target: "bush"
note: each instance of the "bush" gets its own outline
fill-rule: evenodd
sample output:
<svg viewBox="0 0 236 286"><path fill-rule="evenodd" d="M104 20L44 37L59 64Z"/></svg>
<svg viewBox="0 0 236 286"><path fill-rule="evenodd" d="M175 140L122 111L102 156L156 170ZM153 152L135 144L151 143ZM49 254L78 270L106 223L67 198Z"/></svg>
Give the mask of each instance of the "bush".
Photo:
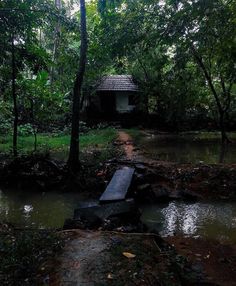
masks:
<svg viewBox="0 0 236 286"><path fill-rule="evenodd" d="M10 133L11 135L12 131L12 125L10 121L6 119L2 118L0 118L0 133L1 135L5 135Z"/></svg>
<svg viewBox="0 0 236 286"><path fill-rule="evenodd" d="M87 125L87 123L83 121L80 121L79 128L80 133L87 133L90 129Z"/></svg>
<svg viewBox="0 0 236 286"><path fill-rule="evenodd" d="M0 100L0 134L2 135L6 135L10 133L11 135L12 131L12 112L12 108L9 104L4 101Z"/></svg>
<svg viewBox="0 0 236 286"><path fill-rule="evenodd" d="M29 123L23 125L19 125L18 130L18 135L21 136L26 136L34 134L34 130L31 124Z"/></svg>

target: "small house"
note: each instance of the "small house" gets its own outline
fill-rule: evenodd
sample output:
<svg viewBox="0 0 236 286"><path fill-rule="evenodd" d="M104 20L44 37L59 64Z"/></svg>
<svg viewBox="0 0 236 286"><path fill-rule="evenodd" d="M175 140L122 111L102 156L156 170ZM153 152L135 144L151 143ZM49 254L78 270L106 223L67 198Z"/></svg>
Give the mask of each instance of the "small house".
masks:
<svg viewBox="0 0 236 286"><path fill-rule="evenodd" d="M98 86L97 85L96 93L99 99L100 105L100 111L108 117L117 114L123 114L132 113L136 109L137 103L137 96L138 88L136 84L135 84L131 75L110 75L102 78Z"/></svg>

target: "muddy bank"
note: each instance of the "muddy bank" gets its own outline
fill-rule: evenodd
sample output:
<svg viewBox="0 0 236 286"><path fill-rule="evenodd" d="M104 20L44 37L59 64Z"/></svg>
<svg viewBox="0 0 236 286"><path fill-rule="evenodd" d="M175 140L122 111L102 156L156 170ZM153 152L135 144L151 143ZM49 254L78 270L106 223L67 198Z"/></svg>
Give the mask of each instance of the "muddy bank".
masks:
<svg viewBox="0 0 236 286"><path fill-rule="evenodd" d="M129 234L125 234L112 232L96 232L76 230L72 230L60 233L67 241L63 254L58 257L54 264L60 265L50 277L51 285L112 285L116 286L123 285L127 286L132 285L148 286L153 285L206 285L204 276L193 269L191 265L181 256L176 254L173 248L166 243L158 236L154 234L137 234L133 233Z"/></svg>
<svg viewBox="0 0 236 286"><path fill-rule="evenodd" d="M63 162L52 160L48 157L40 156L32 156L28 157L24 157L5 163L0 166L0 183L6 187L29 188L40 191L61 190L65 191L68 190L82 191L93 194L94 198L103 192L116 169L118 169L125 165L135 167L135 174L131 190L130 196L144 202L156 202L176 199L197 200L201 199L226 200L236 200L236 165L230 165L216 164L212 165L196 164L180 164L161 162L144 159L140 161L121 159L113 159L106 162L91 166L91 162L82 165L80 174L75 176L69 173L66 164Z"/></svg>
<svg viewBox="0 0 236 286"><path fill-rule="evenodd" d="M94 163L94 157L96 157L96 152L89 154L86 161L84 156L81 162L80 172L77 174L73 174L68 170L67 165L64 161L53 160L48 154L34 154L27 156L21 156L16 159L8 159L0 162L0 183L5 189L10 188L15 188L21 190L32 190L41 192L58 191L74 191L85 192L89 195L90 194L94 197L98 196L104 189L106 184L105 176L107 175L107 170L103 163L98 162Z"/></svg>
<svg viewBox="0 0 236 286"><path fill-rule="evenodd" d="M133 161L130 165L136 168L134 183L132 189L132 194L138 201L145 202L159 202L177 199L183 199L188 201L197 200L221 200L236 201L236 165L226 165L180 164L175 164L159 162L149 162L134 163ZM125 162L126 165L129 162Z"/></svg>
<svg viewBox="0 0 236 286"><path fill-rule="evenodd" d="M192 266L194 270L204 274L206 280L210 282L214 285L231 286L236 285L236 246L231 244L220 243L214 240L207 240L199 238L194 238L179 236L175 236L171 237L165 238L165 241L171 244L175 248L177 253L186 259Z"/></svg>

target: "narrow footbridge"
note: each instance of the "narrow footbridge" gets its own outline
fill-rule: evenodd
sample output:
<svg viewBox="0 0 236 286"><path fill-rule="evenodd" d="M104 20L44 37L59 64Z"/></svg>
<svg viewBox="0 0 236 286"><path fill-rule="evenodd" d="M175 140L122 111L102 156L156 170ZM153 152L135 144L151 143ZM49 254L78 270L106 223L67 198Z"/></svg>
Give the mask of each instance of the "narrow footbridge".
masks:
<svg viewBox="0 0 236 286"><path fill-rule="evenodd" d="M130 186L135 169L133 168L128 167L124 167L121 169L116 171L106 189L99 199L100 203L104 203L125 200L128 190Z"/></svg>
<svg viewBox="0 0 236 286"><path fill-rule="evenodd" d="M87 206L79 208L74 211L74 220L84 219L87 220L91 220L91 222L96 221L97 218L103 221L113 216L129 214L135 212L135 205L133 199L126 199L127 197L135 170L136 169L125 166L115 172L110 182L104 192L101 196L98 204L91 206Z"/></svg>

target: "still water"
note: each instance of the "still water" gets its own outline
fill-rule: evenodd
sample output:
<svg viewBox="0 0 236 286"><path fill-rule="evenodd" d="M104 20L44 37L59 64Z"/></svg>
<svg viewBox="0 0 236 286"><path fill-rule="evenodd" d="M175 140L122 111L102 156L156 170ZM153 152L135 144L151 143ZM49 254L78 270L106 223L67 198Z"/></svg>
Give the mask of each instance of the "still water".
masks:
<svg viewBox="0 0 236 286"><path fill-rule="evenodd" d="M161 204L142 206L142 221L148 226L150 230L154 229L158 231L164 236L180 233L187 236L199 236L209 238L214 238L220 240L228 240L236 243L236 203L214 202L216 203L195 203L191 204L184 202L176 201L165 204ZM2 190L0 193L0 222L9 222L18 227L41 228L61 228L66 218L73 218L74 209L82 205L94 204L96 201L88 200L79 194L73 193L61 193L57 192L43 193L11 191L6 192Z"/></svg>
<svg viewBox="0 0 236 286"><path fill-rule="evenodd" d="M163 236L171 236L175 234L182 234L186 236L196 237L197 236L236 243L236 202L232 203L225 202L197 203L191 203L193 204L177 201L166 204L160 204L144 206L142 208L142 221L147 225L149 229L158 231Z"/></svg>
<svg viewBox="0 0 236 286"><path fill-rule="evenodd" d="M197 163L201 162L209 164L220 163L236 163L236 143L229 144L229 145L223 148L222 147L220 139L206 139L196 140L191 136L169 136L153 135L142 138L139 144L141 150L143 150L146 157L153 159L173 162L182 163Z"/></svg>
<svg viewBox="0 0 236 286"><path fill-rule="evenodd" d="M75 193L61 193L57 192L41 193L33 191L32 192L28 191L10 190L4 191L0 189L0 222L9 222L18 227L43 228L58 228L62 227L66 218L72 218L75 207L76 208L85 202L85 198L79 194Z"/></svg>

